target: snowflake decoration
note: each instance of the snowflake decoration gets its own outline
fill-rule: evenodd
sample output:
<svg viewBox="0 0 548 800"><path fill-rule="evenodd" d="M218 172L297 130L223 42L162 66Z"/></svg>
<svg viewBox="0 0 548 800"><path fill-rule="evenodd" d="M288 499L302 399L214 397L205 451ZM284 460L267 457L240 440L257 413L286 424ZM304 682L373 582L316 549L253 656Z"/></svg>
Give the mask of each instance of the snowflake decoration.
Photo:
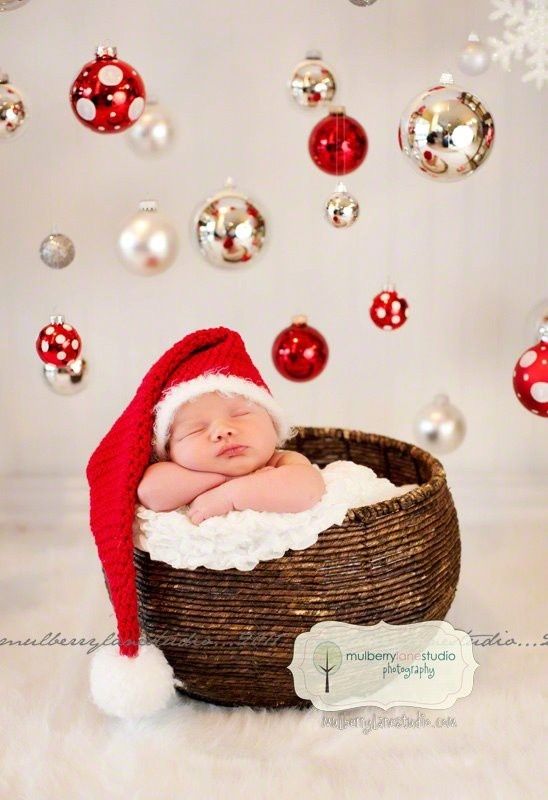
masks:
<svg viewBox="0 0 548 800"><path fill-rule="evenodd" d="M504 19L505 28L502 40L491 36L488 43L494 48L493 59L499 62L503 68L509 71L511 58L522 61L526 52L525 63L529 68L522 78L524 82L535 81L537 89L541 89L548 78L548 57L547 53L548 23L547 0L490 0L496 9L490 14L490 19L495 20Z"/></svg>

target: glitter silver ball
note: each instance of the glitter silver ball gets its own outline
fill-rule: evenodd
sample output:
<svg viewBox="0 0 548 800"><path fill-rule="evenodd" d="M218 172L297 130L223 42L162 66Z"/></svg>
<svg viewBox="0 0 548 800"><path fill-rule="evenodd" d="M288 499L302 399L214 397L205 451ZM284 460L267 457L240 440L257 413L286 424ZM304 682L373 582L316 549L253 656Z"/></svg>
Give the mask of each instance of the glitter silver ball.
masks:
<svg viewBox="0 0 548 800"><path fill-rule="evenodd" d="M67 267L73 260L75 256L75 248L73 243L69 237L63 234L58 233L54 233L45 238L40 245L40 257L47 266L54 269L61 269Z"/></svg>
<svg viewBox="0 0 548 800"><path fill-rule="evenodd" d="M446 454L456 449L462 442L466 433L466 423L464 417L458 408L451 404L447 395L436 395L432 402L421 410L415 419L414 430L418 443L427 450L435 454Z"/></svg>
<svg viewBox="0 0 548 800"><path fill-rule="evenodd" d="M326 216L329 222L336 228L346 228L352 226L359 216L359 204L355 197L348 193L346 187L343 183L339 183L335 192L328 200L325 207Z"/></svg>
<svg viewBox="0 0 548 800"><path fill-rule="evenodd" d="M369 6L375 3L377 1L375 0L350 0L354 5L361 6Z"/></svg>

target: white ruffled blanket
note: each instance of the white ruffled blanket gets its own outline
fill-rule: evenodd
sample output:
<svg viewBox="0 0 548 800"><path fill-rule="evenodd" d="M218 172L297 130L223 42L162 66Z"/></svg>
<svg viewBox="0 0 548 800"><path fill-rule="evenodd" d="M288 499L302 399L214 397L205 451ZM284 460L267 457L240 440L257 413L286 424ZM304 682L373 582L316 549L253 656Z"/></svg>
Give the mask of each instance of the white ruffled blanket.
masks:
<svg viewBox="0 0 548 800"><path fill-rule="evenodd" d="M251 510L233 511L223 516L212 517L195 526L185 514L187 506L168 512L154 512L141 505L137 506L134 527L134 546L149 553L152 559L162 561L176 568L193 569L202 566L215 570L234 568L244 571L252 570L259 562L282 557L288 549L301 550L314 545L320 533L333 525L342 523L349 509L372 504L401 495L415 488L416 484L397 487L385 478L378 478L372 469L347 461L335 461L321 470L327 489L320 501L308 510L296 513L262 512Z"/></svg>

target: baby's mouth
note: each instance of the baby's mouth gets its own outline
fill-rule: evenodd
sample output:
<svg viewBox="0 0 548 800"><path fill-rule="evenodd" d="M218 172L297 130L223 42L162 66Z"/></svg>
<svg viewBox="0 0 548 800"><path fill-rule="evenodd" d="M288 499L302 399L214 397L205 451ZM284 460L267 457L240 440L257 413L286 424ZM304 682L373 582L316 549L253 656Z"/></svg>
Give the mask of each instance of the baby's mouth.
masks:
<svg viewBox="0 0 548 800"><path fill-rule="evenodd" d="M223 449L219 455L221 456L232 457L242 454L247 450L247 446L239 445L235 445Z"/></svg>

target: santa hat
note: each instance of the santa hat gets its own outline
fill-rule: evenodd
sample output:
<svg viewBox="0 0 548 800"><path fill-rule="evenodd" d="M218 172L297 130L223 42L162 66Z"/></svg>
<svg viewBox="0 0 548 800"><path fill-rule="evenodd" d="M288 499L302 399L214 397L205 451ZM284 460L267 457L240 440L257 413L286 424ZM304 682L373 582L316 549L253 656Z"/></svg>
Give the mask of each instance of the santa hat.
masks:
<svg viewBox="0 0 548 800"><path fill-rule="evenodd" d="M263 406L270 414L278 435L278 444L282 444L290 434L284 415L252 361L239 334L223 327L193 332L175 344L154 364L145 376L134 397L92 454L86 472L90 490L90 521L117 622L118 647L104 646L95 653L91 668L91 690L94 701L105 712L123 718L138 718L166 707L175 693L173 671L162 652L155 645L139 643L140 635L132 536L138 485L147 466L154 460L166 458L166 445L175 411L183 403L205 393L217 391L241 395Z"/></svg>

